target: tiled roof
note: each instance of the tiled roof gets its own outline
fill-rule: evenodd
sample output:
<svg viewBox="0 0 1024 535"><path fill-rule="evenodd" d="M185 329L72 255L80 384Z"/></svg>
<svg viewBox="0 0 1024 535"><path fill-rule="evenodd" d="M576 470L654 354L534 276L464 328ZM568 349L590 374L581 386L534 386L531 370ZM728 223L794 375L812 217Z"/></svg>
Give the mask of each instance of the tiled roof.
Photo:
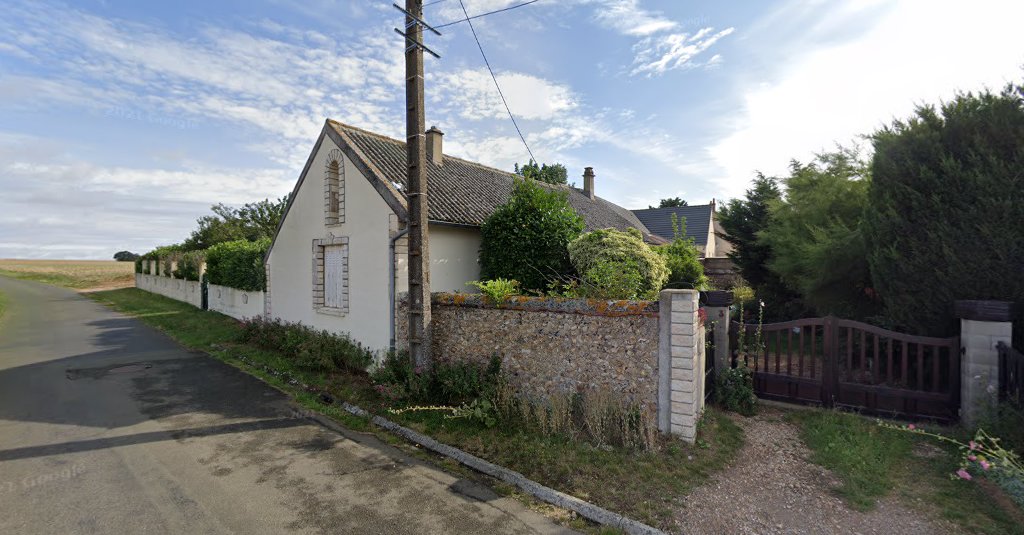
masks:
<svg viewBox="0 0 1024 535"><path fill-rule="evenodd" d="M450 156L444 155L441 167L428 160L429 219L433 221L474 226L479 226L500 205L505 203L511 195L515 174ZM330 120L329 124L346 138L383 174L382 178L396 185L403 193L406 188L406 148L404 142ZM651 234L640 220L630 211L598 197L592 200L575 187L543 185L548 187L567 191L570 205L583 217L587 230L610 228L625 229L631 227L639 229L646 236Z"/></svg>
<svg viewBox="0 0 1024 535"><path fill-rule="evenodd" d="M696 245L703 249L707 244L709 236L710 220L712 216L713 204L664 208L641 209L632 211L635 215L653 234L668 240L673 240L672 214L676 214L679 219L685 218L686 236L693 239Z"/></svg>

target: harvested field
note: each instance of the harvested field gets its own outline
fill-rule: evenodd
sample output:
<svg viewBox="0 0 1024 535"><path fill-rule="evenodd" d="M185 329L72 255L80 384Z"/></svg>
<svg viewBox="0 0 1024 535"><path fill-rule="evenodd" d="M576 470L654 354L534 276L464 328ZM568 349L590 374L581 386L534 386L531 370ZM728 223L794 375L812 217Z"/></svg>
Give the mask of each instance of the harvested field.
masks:
<svg viewBox="0 0 1024 535"><path fill-rule="evenodd" d="M128 287L134 285L134 263L102 260L34 260L0 259L0 276L29 280L80 290L105 289Z"/></svg>

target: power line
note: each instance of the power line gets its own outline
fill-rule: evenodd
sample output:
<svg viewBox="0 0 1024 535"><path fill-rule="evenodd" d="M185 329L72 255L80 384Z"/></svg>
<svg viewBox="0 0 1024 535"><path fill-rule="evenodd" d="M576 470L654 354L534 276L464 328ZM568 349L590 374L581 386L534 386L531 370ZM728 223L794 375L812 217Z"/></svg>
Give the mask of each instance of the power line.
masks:
<svg viewBox="0 0 1024 535"><path fill-rule="evenodd" d="M443 2L444 0L435 0L433 1L425 4L421 7L426 7Z"/></svg>
<svg viewBox="0 0 1024 535"><path fill-rule="evenodd" d="M468 22L472 19L479 18L493 14L511 10L516 8L525 6L536 2L540 0L531 0L515 5L470 17L467 13L464 4L462 7L466 18L437 26L434 28L441 28L463 22ZM433 3L444 1L445 0L436 0Z"/></svg>
<svg viewBox="0 0 1024 535"><path fill-rule="evenodd" d="M469 24L473 36L477 44L487 68L495 85L508 114L517 132L533 161L537 161L523 135L509 107L494 73L490 65L474 27L466 10L463 0L458 0L466 17L465 21Z"/></svg>

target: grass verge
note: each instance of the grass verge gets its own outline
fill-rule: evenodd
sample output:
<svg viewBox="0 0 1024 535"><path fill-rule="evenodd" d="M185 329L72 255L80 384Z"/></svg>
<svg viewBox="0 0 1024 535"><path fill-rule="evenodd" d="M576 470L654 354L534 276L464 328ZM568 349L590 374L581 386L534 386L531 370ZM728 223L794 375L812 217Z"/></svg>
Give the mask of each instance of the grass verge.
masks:
<svg viewBox="0 0 1024 535"><path fill-rule="evenodd" d="M326 414L352 429L376 431L366 421L322 403L313 395L300 390L278 377L244 364L238 357L292 374L308 384L329 390L336 398L348 401L485 459L517 471L538 482L654 526L670 528L683 496L733 459L743 443L742 430L727 417L711 409L699 426L699 444L690 446L674 439L662 438L656 451L642 452L596 447L581 443L498 426L490 428L462 419L445 419L437 413L417 412L395 415L386 413L387 403L378 397L367 377L358 375L313 373L298 367L290 356L238 343L240 325L235 320L219 314L197 310L189 305L132 288L92 293L92 297L161 330L185 346L203 351L243 369L294 397L306 407ZM499 492L517 495L509 486L495 485ZM392 444L395 438L376 429ZM576 529L587 527L578 522L569 524Z"/></svg>
<svg viewBox="0 0 1024 535"><path fill-rule="evenodd" d="M4 293L0 292L0 319L1 321L6 311L7 305L7 299Z"/></svg>
<svg viewBox="0 0 1024 535"><path fill-rule="evenodd" d="M787 417L799 426L803 440L812 451L812 461L832 471L843 483L834 491L852 507L864 511L873 509L880 498L895 492L907 504L960 525L972 533L999 534L1024 534L1024 527L1015 518L1015 513L1002 505L1005 501L993 496L994 485L982 485L949 477L958 465L956 450L918 436L882 428L873 421L855 414L817 409L794 411Z"/></svg>

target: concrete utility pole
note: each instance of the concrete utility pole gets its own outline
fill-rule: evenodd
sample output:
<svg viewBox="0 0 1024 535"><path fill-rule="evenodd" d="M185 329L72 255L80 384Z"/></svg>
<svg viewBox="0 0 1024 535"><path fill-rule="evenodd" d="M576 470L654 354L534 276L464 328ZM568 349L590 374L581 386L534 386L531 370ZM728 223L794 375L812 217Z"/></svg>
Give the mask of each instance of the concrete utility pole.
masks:
<svg viewBox="0 0 1024 535"><path fill-rule="evenodd" d="M428 189L425 150L425 138L423 28L426 24L422 20L422 0L406 0L404 11L406 15L405 34L407 153L407 192L409 215L409 252L408 275L409 297L409 345L410 355L416 366L430 366L431 317L428 222Z"/></svg>

